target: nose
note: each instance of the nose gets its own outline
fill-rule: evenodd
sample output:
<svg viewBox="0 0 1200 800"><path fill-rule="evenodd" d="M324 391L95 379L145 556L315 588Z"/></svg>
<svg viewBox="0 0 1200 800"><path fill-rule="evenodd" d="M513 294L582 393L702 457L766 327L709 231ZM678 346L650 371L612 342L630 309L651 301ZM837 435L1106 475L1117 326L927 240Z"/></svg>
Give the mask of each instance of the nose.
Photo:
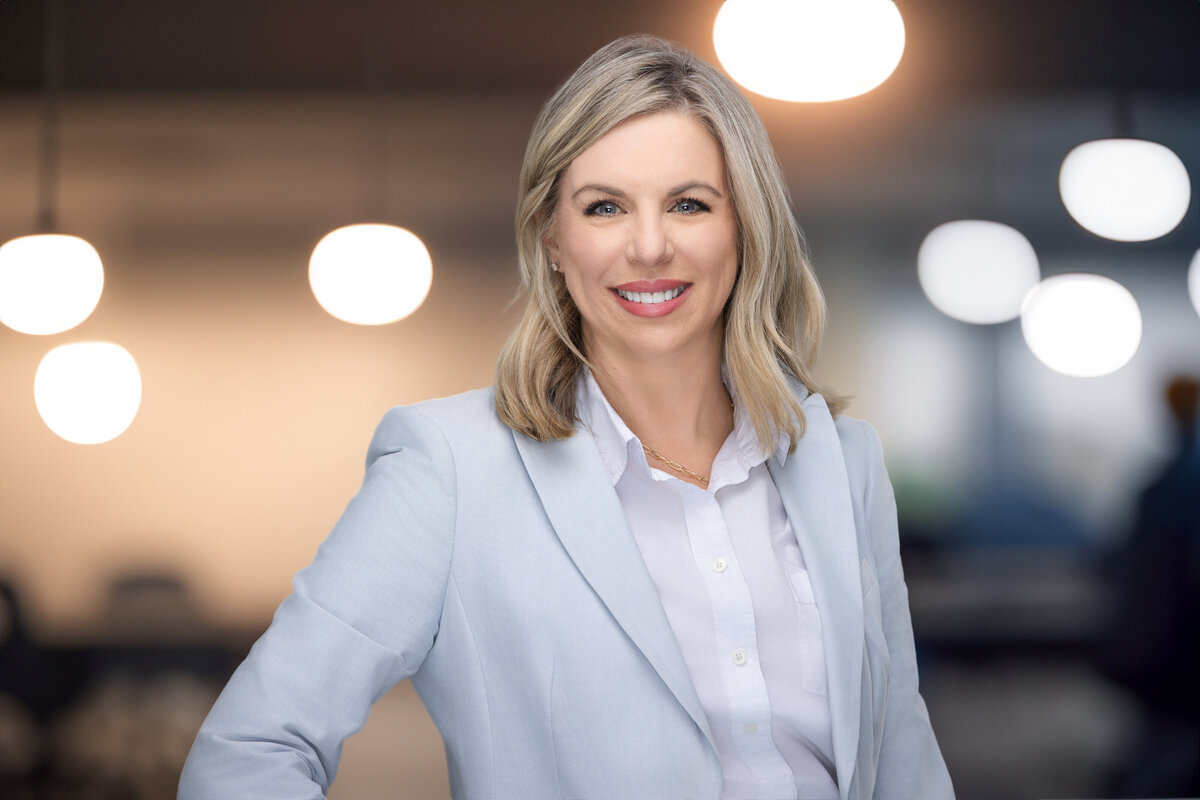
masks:
<svg viewBox="0 0 1200 800"><path fill-rule="evenodd" d="M659 215L637 215L633 223L632 230L627 247L627 258L631 263L651 267L669 263L673 256L673 248L665 221Z"/></svg>

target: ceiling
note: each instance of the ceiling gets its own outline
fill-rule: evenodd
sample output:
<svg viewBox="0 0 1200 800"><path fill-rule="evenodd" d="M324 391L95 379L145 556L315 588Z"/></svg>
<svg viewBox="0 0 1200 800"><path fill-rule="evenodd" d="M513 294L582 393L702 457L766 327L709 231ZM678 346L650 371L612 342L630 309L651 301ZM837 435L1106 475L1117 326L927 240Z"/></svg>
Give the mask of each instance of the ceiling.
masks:
<svg viewBox="0 0 1200 800"><path fill-rule="evenodd" d="M60 8L65 88L73 92L292 90L370 88L439 92L521 88L544 90L578 63L580 55L621 34L635 31L660 32L711 57L708 31L720 0L607 0L603 5L567 0L5 0L0 3L0 92L37 92L41 85L46 8ZM1194 93L1200 90L1200 6L1193 0L898 0L908 31L908 51L896 77L918 71L926 91L950 94L989 92L1052 93L1120 87Z"/></svg>
<svg viewBox="0 0 1200 800"><path fill-rule="evenodd" d="M777 146L804 228L844 242L854 237L884 253L913 254L924 233L940 221L970 215L1003 221L1024 231L1042 254L1109 255L1114 247L1073 225L1058 201L1054 175L1069 148L1087 139L1129 133L1162 142L1179 153L1195 181L1200 175L1200 4L1193 0L897 0L906 23L906 55L881 89L835 104L790 104L751 96ZM48 65L58 64L65 99L83 101L135 96L191 99L376 95L413 98L544 97L588 52L622 34L640 31L673 38L713 61L710 28L720 0L608 0L602 4L558 0L0 0L0 111L34 113ZM1200 243L1200 203L1194 203L1182 226L1138 251L1178 257ZM498 235L508 237L506 214L498 216ZM503 124L528 130L525 116Z"/></svg>

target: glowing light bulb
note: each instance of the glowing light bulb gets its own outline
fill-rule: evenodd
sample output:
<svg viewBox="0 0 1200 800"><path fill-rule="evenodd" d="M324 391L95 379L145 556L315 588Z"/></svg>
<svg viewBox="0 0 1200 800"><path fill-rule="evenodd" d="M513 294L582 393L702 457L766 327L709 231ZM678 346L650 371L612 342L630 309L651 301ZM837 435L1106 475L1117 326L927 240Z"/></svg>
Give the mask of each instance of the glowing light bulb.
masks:
<svg viewBox="0 0 1200 800"><path fill-rule="evenodd" d="M899 63L905 46L905 30L900 12L891 0L726 0L715 18L713 34L717 57L733 79L750 91L776 99L801 102L838 101L864 93L886 81Z"/></svg>
<svg viewBox="0 0 1200 800"><path fill-rule="evenodd" d="M999 223L980 220L959 220L937 226L924 239L918 253L918 276L921 287L932 304L944 314L961 321L978 324L1000 323L1016 318L1019 314L1024 296L1039 282L1040 270L1037 255L1026 237L1013 228Z"/></svg>
<svg viewBox="0 0 1200 800"><path fill-rule="evenodd" d="M140 405L142 390L140 373L133 357L121 345L105 342L80 342L59 346L48 352L40 362L35 376L34 389L36 407L45 424L60 437L76 444L98 444L114 439L127 429L136 416Z"/></svg>
<svg viewBox="0 0 1200 800"><path fill-rule="evenodd" d="M1196 310L1198 315L1200 315L1200 248L1194 255L1190 263L1188 278L1188 289L1192 304Z"/></svg>
<svg viewBox="0 0 1200 800"><path fill-rule="evenodd" d="M1161 237L1175 228L1184 217L1190 202L1190 181L1184 164L1172 150L1158 143L1134 139L1106 139L1087 142L1071 150L1062 163L1059 176L1060 195L1069 214L1084 228L1100 236L1119 241L1144 241Z"/></svg>
<svg viewBox="0 0 1200 800"><path fill-rule="evenodd" d="M104 275L100 257L93 246L80 237L58 234L40 234L16 238L0 246L0 322L19 332L38 335L56 334L77 326L89 316L98 303L103 289Z"/></svg>
<svg viewBox="0 0 1200 800"><path fill-rule="evenodd" d="M347 322L364 325L380 325L394 322L411 314L423 303L431 287L432 265L428 250L417 236L402 228L383 224L357 224L336 229L321 239L314 249L309 266L309 279L314 295L322 307L333 316Z"/></svg>
<svg viewBox="0 0 1200 800"><path fill-rule="evenodd" d="M1141 338L1142 324L1140 311L1131 293L1116 281L1098 275L1082 274L1064 274L1045 279L1027 297L1021 312L1022 331L1027 344L1036 357L1050 368L1067 375L1082 377L1093 377L1111 373L1128 362L1137 351Z"/></svg>

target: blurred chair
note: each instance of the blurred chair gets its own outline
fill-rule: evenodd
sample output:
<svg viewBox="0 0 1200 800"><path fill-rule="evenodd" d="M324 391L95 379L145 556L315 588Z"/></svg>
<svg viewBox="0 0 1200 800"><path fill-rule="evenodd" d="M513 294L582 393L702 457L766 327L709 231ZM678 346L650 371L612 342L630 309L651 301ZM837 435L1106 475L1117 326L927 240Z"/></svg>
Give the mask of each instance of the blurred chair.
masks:
<svg viewBox="0 0 1200 800"><path fill-rule="evenodd" d="M208 630L191 599L184 581L171 573L142 572L117 576L110 583L106 604L100 615L99 624L101 634L108 642L141 643L192 641L203 638Z"/></svg>

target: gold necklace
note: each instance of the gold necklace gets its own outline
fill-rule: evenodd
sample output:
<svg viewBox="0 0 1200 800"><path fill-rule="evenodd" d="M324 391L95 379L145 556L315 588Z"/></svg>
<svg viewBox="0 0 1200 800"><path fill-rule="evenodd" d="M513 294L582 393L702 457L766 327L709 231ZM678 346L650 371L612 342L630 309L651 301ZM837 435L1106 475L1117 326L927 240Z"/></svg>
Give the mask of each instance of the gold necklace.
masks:
<svg viewBox="0 0 1200 800"><path fill-rule="evenodd" d="M683 473L695 479L706 488L710 480L708 476L701 475L688 469L681 464L666 457L654 450L642 444L642 448L645 454L658 460L675 470Z"/></svg>
<svg viewBox="0 0 1200 800"><path fill-rule="evenodd" d="M706 488L709 482L709 476L701 475L685 467L681 464L666 457L654 450L642 444L643 451L646 455L650 456L667 465L676 471L681 472L691 477L696 480ZM731 410L735 410L735 406L731 397L730 399L730 406Z"/></svg>

